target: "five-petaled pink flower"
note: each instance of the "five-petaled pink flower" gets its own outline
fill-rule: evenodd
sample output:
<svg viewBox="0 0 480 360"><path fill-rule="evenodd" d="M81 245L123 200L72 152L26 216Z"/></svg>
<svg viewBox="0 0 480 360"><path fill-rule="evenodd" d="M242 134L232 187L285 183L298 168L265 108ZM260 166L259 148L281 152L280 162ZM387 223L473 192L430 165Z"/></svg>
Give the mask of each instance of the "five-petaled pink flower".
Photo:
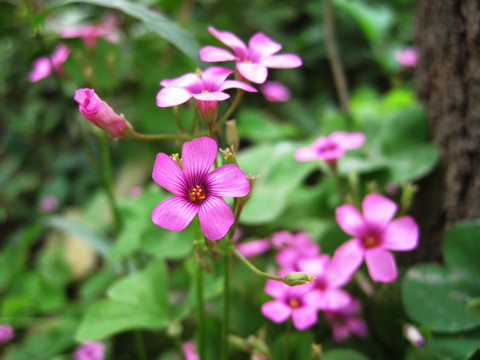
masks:
<svg viewBox="0 0 480 360"><path fill-rule="evenodd" d="M298 270L297 265L300 260L303 259L317 256L320 252L320 248L310 237L306 232L301 232L294 234L287 231L277 231L272 236L272 245L279 250L275 257L277 264L284 268L290 268L296 271Z"/></svg>
<svg viewBox="0 0 480 360"><path fill-rule="evenodd" d="M160 85L165 86L157 94L156 98L158 107L167 107L179 105L185 103L192 97L196 99L197 105L204 115L208 115L210 109L216 115L217 102L228 99L231 96L223 91L232 88L237 88L252 92L258 92L255 88L241 81L233 80L226 80L229 75L234 71L221 67L210 67L202 72L201 76L194 73L188 73L177 78L171 79L166 79L160 82Z"/></svg>
<svg viewBox="0 0 480 360"><path fill-rule="evenodd" d="M91 341L89 342L85 342L80 345L76 349L74 353L74 360L104 360L105 345L101 342Z"/></svg>
<svg viewBox="0 0 480 360"><path fill-rule="evenodd" d="M302 61L299 56L292 54L284 54L274 55L283 47L262 33L257 33L251 37L247 47L244 42L231 32L225 31L220 31L210 26L208 30L213 36L233 50L233 54L227 50L213 46L205 46L200 51L200 57L202 61L211 62L236 61L236 67L238 71L245 79L258 84L264 83L268 76L268 72L267 68L295 68L302 65Z"/></svg>
<svg viewBox="0 0 480 360"><path fill-rule="evenodd" d="M85 88L83 89L77 89L75 93L74 100L78 102L79 106L79 110L84 117L95 125L114 137L123 137L132 131L131 125L123 117L116 114L110 106L104 101L100 99L92 89Z"/></svg>
<svg viewBox="0 0 480 360"><path fill-rule="evenodd" d="M273 102L285 102L289 100L291 95L290 90L280 82L272 81L267 81L263 83L260 89L263 94L268 101Z"/></svg>
<svg viewBox="0 0 480 360"><path fill-rule="evenodd" d="M332 132L328 137L321 136L315 140L313 144L307 147L301 147L295 151L294 156L297 161L323 160L327 162L334 162L338 159L344 156L345 151L359 148L365 143L365 135L359 132L349 133L341 131Z"/></svg>
<svg viewBox="0 0 480 360"><path fill-rule="evenodd" d="M0 344L3 344L8 342L13 339L14 335L14 331L11 325L7 324L1 324L0 327Z"/></svg>
<svg viewBox="0 0 480 360"><path fill-rule="evenodd" d="M43 56L35 60L32 70L29 74L29 82L36 82L48 76L53 72L57 73L59 75L63 75L63 70L62 65L68 57L70 50L65 44L59 44L54 51L50 57Z"/></svg>
<svg viewBox="0 0 480 360"><path fill-rule="evenodd" d="M281 323L291 317L294 327L299 330L303 330L315 324L317 320L317 308L306 302L305 297L311 288L311 284L307 284L294 286L289 286L279 281L268 279L264 291L275 299L262 305L261 310L264 316L277 323Z"/></svg>
<svg viewBox="0 0 480 360"><path fill-rule="evenodd" d="M415 67L418 61L418 51L413 48L405 48L407 49L399 50L395 51L394 55L397 62L401 65L405 67Z"/></svg>
<svg viewBox="0 0 480 360"><path fill-rule="evenodd" d="M360 316L361 305L360 301L355 299L347 306L337 311L325 311L325 318L332 328L333 336L336 342L341 342L346 339L352 334L354 334L360 337L365 337L368 331L366 322Z"/></svg>
<svg viewBox="0 0 480 360"><path fill-rule="evenodd" d="M119 41L119 36L114 31L118 24L118 20L115 16L111 15L104 18L102 22L98 24L92 24L90 23L81 25L65 27L62 30L60 37L63 38L81 38L87 48L93 48L97 41L97 39L101 37L110 42L115 43Z"/></svg>
<svg viewBox="0 0 480 360"><path fill-rule="evenodd" d="M225 235L235 220L231 209L222 197L242 197L247 195L250 189L250 185L246 176L237 165L229 164L221 166L209 173L217 154L217 145L214 139L206 137L201 137L185 143L182 150L182 163L183 169L170 157L163 153L158 153L155 162L152 177L158 184L175 195L163 201L152 211L152 222L164 228L175 231L179 231L185 228L197 214L202 229L206 237L211 240L217 240Z"/></svg>
<svg viewBox="0 0 480 360"><path fill-rule="evenodd" d="M361 264L364 258L370 275L374 281L383 282L391 282L398 276L394 257L388 250L408 251L413 249L417 246L419 233L418 226L410 216L405 216L392 220L397 210L397 205L389 199L379 194L371 193L364 198L362 204L363 216L353 205L347 204L339 206L336 210L336 220L340 227L348 234L355 237L342 245L336 250L335 255L345 259L345 265L355 269Z"/></svg>

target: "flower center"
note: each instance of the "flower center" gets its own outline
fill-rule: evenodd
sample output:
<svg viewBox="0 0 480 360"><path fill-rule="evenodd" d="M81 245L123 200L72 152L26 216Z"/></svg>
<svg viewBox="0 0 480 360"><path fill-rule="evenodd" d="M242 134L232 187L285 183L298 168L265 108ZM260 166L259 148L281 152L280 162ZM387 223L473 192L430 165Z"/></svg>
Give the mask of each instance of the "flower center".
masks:
<svg viewBox="0 0 480 360"><path fill-rule="evenodd" d="M327 142L318 148L318 152L321 154L322 153L328 152L335 151L338 149L338 144L334 142Z"/></svg>
<svg viewBox="0 0 480 360"><path fill-rule="evenodd" d="M200 92L202 93L209 93L210 91L206 89L205 89Z"/></svg>
<svg viewBox="0 0 480 360"><path fill-rule="evenodd" d="M366 248L373 248L379 245L379 240L377 236L372 235L368 235L363 238L363 244L365 247Z"/></svg>
<svg viewBox="0 0 480 360"><path fill-rule="evenodd" d="M293 298L289 299L288 303L290 307L295 309L296 308L300 307L300 303L297 299Z"/></svg>
<svg viewBox="0 0 480 360"><path fill-rule="evenodd" d="M205 191L198 185L196 185L191 191L189 194L189 197L190 201L196 204L199 204L203 202L206 197Z"/></svg>

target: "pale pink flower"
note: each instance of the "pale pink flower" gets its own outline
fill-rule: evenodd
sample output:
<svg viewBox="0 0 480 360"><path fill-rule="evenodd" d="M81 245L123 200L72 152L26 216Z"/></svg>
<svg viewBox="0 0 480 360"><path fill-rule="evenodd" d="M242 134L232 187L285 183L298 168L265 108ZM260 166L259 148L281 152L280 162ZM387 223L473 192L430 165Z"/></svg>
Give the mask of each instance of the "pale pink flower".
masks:
<svg viewBox="0 0 480 360"><path fill-rule="evenodd" d="M200 360L200 358L196 351L194 342L190 341L188 342L187 342L182 345L182 350L184 354L186 360Z"/></svg>
<svg viewBox="0 0 480 360"><path fill-rule="evenodd" d="M303 232L293 234L287 231L279 231L272 235L272 245L279 250L275 257L276 261L281 267L290 268L297 270L297 262L303 259L317 256L320 252L320 248L310 237L307 233Z"/></svg>
<svg viewBox="0 0 480 360"><path fill-rule="evenodd" d="M415 67L418 61L418 52L413 48L405 48L407 49L399 50L395 51L395 52L394 56L398 63L405 67Z"/></svg>
<svg viewBox="0 0 480 360"><path fill-rule="evenodd" d="M75 26L71 26L63 28L60 37L63 38L81 38L87 48L93 48L96 43L98 38L103 37L107 42L115 43L119 41L119 36L114 32L118 25L118 20L115 16L111 15L104 18L102 22L97 24L91 24L91 23L80 25Z"/></svg>
<svg viewBox="0 0 480 360"><path fill-rule="evenodd" d="M411 216L405 216L392 220L397 210L397 205L389 199L379 194L369 194L363 200L362 204L363 216L353 205L347 204L339 206L336 210L336 220L340 227L348 234L355 237L342 245L336 250L335 255L345 259L345 265L355 270L361 264L364 258L370 275L373 280L379 282L392 282L397 276L397 270L394 257L388 250L407 251L414 249L418 243L419 231L417 225Z"/></svg>
<svg viewBox="0 0 480 360"><path fill-rule="evenodd" d="M49 195L41 198L40 203L40 207L43 212L47 213L54 212L58 207L58 200L55 196Z"/></svg>
<svg viewBox="0 0 480 360"><path fill-rule="evenodd" d="M255 88L241 81L233 80L226 80L229 75L233 73L231 70L220 67L210 67L202 72L201 76L194 73L188 73L177 78L161 80L160 85L165 87L159 91L156 96L157 106L162 107L169 107L179 105L185 103L191 98L195 98L198 108L206 115L211 111L216 115L217 106L217 102L230 98L230 95L223 91L228 89L237 88L252 92L258 92Z"/></svg>
<svg viewBox="0 0 480 360"><path fill-rule="evenodd" d="M337 311L329 311L325 312L325 318L332 328L333 336L336 342L341 342L348 338L352 333L360 337L365 337L368 332L366 323L360 316L361 302L355 299L347 306Z"/></svg>
<svg viewBox="0 0 480 360"><path fill-rule="evenodd" d="M245 242L240 243L236 245L237 249L243 256L247 258L251 258L263 253L267 252L271 247L269 239L256 239L258 240L253 240Z"/></svg>
<svg viewBox="0 0 480 360"><path fill-rule="evenodd" d="M201 137L185 143L182 150L182 159L183 169L169 156L163 153L158 153L155 162L152 177L158 184L175 195L163 201L152 211L152 222L164 228L175 231L179 231L185 228L197 214L202 229L206 237L211 240L217 240L225 235L235 220L231 209L222 197L242 197L247 195L250 189L250 185L246 176L237 165L227 164L209 172L217 154L217 145L214 139L206 137Z"/></svg>
<svg viewBox="0 0 480 360"><path fill-rule="evenodd" d="M77 89L75 93L74 100L78 102L79 106L79 110L85 118L101 129L108 133L110 135L116 137L122 137L128 134L132 130L130 125L123 117L116 114L110 106L104 101L100 99L92 89L85 88L83 89Z"/></svg>
<svg viewBox="0 0 480 360"><path fill-rule="evenodd" d="M132 188L131 188L129 192L129 196L133 198L137 198L141 196L142 195L144 190L143 187L139 186L137 186Z"/></svg>
<svg viewBox="0 0 480 360"><path fill-rule="evenodd" d="M361 147L365 141L365 135L359 132L349 133L341 131L332 132L328 137L321 136L315 140L313 144L307 147L301 147L295 151L294 156L297 161L323 160L328 162L335 161L344 156L345 151L355 149Z"/></svg>
<svg viewBox="0 0 480 360"><path fill-rule="evenodd" d="M299 330L303 330L315 324L317 320L317 309L305 301L305 297L311 289L310 284L293 286L289 286L279 281L268 279L264 291L275 299L262 305L261 310L264 316L277 323L281 323L291 317L294 327Z"/></svg>
<svg viewBox="0 0 480 360"><path fill-rule="evenodd" d="M63 75L63 70L62 65L66 60L70 52L69 48L64 44L59 44L54 51L50 57L44 56L39 58L35 60L32 70L29 74L29 82L36 82L48 76L53 72L57 73L59 75Z"/></svg>
<svg viewBox="0 0 480 360"><path fill-rule="evenodd" d="M425 340L418 328L413 325L407 323L404 327L403 332L406 339L412 344L417 347L421 347L425 345Z"/></svg>
<svg viewBox="0 0 480 360"><path fill-rule="evenodd" d="M91 341L89 342L85 342L80 345L76 349L74 353L74 360L104 360L105 346L102 342Z"/></svg>
<svg viewBox="0 0 480 360"><path fill-rule="evenodd" d="M7 324L4 324L0 325L0 344L3 344L8 342L12 340L14 336L14 331L11 325Z"/></svg>
<svg viewBox="0 0 480 360"><path fill-rule="evenodd" d="M267 81L259 88L267 100L271 102L285 102L290 99L291 93L289 89L285 86L279 82L273 81Z"/></svg>
<svg viewBox="0 0 480 360"><path fill-rule="evenodd" d="M210 26L208 30L213 36L233 50L233 54L227 50L213 46L205 46L200 51L200 56L202 61L211 62L236 61L236 67L238 71L245 79L258 84L264 83L268 75L268 68L295 68L302 65L302 61L299 56L292 54L273 55L283 48L280 44L272 40L261 32L257 33L251 37L247 47L244 42L231 32L225 31L220 31Z"/></svg>

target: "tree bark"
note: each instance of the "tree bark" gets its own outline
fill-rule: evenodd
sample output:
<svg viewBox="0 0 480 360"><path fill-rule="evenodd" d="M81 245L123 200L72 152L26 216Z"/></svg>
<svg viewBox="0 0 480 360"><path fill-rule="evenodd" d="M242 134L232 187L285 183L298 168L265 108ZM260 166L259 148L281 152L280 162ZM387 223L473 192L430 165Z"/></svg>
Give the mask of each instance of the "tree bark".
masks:
<svg viewBox="0 0 480 360"><path fill-rule="evenodd" d="M424 244L419 247L419 260L437 260L441 249L439 245L446 229L454 223L465 219L480 218L480 20L480 0L420 0L417 5L415 20L415 43L420 56L415 75L416 88L420 101L425 105L432 141L440 148L441 162L438 168L427 180L420 183L419 197L414 211L419 217Z"/></svg>

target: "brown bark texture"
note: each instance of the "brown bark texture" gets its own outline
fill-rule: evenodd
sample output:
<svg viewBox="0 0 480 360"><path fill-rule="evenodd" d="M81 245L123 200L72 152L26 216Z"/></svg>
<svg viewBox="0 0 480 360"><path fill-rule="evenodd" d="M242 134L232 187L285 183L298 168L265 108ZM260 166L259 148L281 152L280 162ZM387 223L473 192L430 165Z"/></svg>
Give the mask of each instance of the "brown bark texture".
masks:
<svg viewBox="0 0 480 360"><path fill-rule="evenodd" d="M420 217L422 236L430 250L424 247L422 260L434 260L440 251L440 244L445 230L456 222L467 219L480 218L480 0L420 0L417 4L415 19L415 44L419 53L419 61L415 74L416 90L420 100L425 106L432 141L437 145L440 151L441 162L437 170L427 179L420 183L420 194L415 211Z"/></svg>

